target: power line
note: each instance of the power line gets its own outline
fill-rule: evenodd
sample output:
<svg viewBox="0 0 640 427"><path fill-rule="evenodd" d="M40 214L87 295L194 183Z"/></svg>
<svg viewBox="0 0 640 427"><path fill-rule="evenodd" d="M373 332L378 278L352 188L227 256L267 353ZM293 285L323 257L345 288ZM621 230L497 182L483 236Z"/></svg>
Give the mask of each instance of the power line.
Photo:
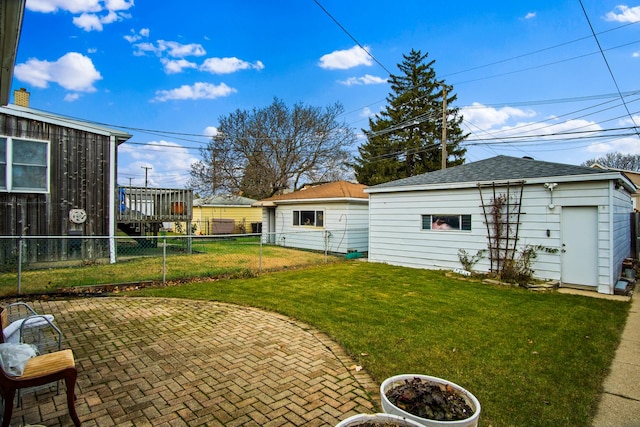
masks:
<svg viewBox="0 0 640 427"><path fill-rule="evenodd" d="M557 48L569 45L581 41L591 38L591 35L576 39L554 45L515 56L490 63L455 72L444 75L446 77L464 73L492 66L497 65L540 53ZM640 21L635 21L618 26L598 33L599 35L614 31L632 25L640 23Z"/></svg>
<svg viewBox="0 0 640 427"><path fill-rule="evenodd" d="M457 82L452 84L453 86L485 80L524 72L546 67L583 58L594 55L596 55L600 52L595 51L589 53L580 55L551 62L534 66L493 75ZM640 40L634 40L636 41L629 42L616 46L606 49L606 51L617 49L631 45L635 44L640 43Z"/></svg>
<svg viewBox="0 0 640 427"><path fill-rule="evenodd" d="M362 49L381 67L391 76L391 72L375 57L354 37L347 31L345 27L341 25L339 21L334 17L322 6L318 0L314 0L314 1L326 15L334 21L342 31L346 34Z"/></svg>
<svg viewBox="0 0 640 427"><path fill-rule="evenodd" d="M600 43L598 38L594 30L588 15L584 6L582 0L579 0L580 4L593 36L595 40L612 79L622 102L628 114L631 119L631 122L635 125L635 120L634 119L630 112L622 94L614 74L606 57ZM635 126L638 137L640 138L640 132L636 126Z"/></svg>

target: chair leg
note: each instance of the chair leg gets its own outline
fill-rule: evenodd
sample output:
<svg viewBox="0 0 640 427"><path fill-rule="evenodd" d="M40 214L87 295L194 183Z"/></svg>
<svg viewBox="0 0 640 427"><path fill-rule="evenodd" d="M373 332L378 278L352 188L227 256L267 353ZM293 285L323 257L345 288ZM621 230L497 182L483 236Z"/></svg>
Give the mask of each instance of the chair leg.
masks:
<svg viewBox="0 0 640 427"><path fill-rule="evenodd" d="M76 400L75 392L75 388L77 376L77 371L73 370L68 372L65 377L65 383L67 390L67 402L69 413L73 422L76 427L80 427L81 423L77 414L75 406L75 398Z"/></svg>
<svg viewBox="0 0 640 427"><path fill-rule="evenodd" d="M4 407L2 423L2 427L9 427L12 415L15 393L14 388L9 390L5 390L3 395L4 401Z"/></svg>

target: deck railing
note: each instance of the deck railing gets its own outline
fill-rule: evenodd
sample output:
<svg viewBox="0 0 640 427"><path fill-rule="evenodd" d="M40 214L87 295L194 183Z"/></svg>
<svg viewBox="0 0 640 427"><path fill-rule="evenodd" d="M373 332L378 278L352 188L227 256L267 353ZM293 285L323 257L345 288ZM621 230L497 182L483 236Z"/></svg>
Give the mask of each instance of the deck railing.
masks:
<svg viewBox="0 0 640 427"><path fill-rule="evenodd" d="M193 191L189 189L178 189L135 187L119 187L117 194L118 205L117 214L117 222L162 222L191 221L192 217Z"/></svg>

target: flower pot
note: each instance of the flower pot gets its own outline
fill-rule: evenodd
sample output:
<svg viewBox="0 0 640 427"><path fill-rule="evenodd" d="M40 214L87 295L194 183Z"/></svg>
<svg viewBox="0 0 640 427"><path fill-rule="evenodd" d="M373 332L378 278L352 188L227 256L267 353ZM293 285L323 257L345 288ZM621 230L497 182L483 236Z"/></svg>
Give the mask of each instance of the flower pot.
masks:
<svg viewBox="0 0 640 427"><path fill-rule="evenodd" d="M376 414L360 414L352 416L338 423L335 427L348 427L357 426L368 422L373 423L389 423L390 425L406 427L421 427L422 425L407 418L397 415L382 413Z"/></svg>
<svg viewBox="0 0 640 427"><path fill-rule="evenodd" d="M418 374L405 374L391 377L387 379L381 384L380 391L382 406L385 413L397 415L414 421L424 426L429 426L433 427L440 426L471 427L477 426L481 410L480 404L476 397L464 388L454 383L440 378ZM407 412L393 404L387 397L387 391L404 384L406 380L411 380L418 377L420 380L449 386L462 397L474 412L467 418L462 420L446 421L434 420L420 417Z"/></svg>

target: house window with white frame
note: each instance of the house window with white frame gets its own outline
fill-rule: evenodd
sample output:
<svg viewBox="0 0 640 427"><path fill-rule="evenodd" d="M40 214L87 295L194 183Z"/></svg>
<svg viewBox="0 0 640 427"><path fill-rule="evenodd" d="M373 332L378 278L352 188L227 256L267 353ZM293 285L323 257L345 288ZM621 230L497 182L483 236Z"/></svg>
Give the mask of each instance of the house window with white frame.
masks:
<svg viewBox="0 0 640 427"><path fill-rule="evenodd" d="M49 184L49 141L33 140L11 137L0 137L0 191L9 192L24 192L43 193L48 192Z"/></svg>
<svg viewBox="0 0 640 427"><path fill-rule="evenodd" d="M293 226L300 226L323 227L324 225L323 219L324 215L324 211L308 210L293 210Z"/></svg>
<svg viewBox="0 0 640 427"><path fill-rule="evenodd" d="M448 214L444 215L434 215L430 214L421 216L421 226L422 230L435 230L471 231L471 215L452 215Z"/></svg>

